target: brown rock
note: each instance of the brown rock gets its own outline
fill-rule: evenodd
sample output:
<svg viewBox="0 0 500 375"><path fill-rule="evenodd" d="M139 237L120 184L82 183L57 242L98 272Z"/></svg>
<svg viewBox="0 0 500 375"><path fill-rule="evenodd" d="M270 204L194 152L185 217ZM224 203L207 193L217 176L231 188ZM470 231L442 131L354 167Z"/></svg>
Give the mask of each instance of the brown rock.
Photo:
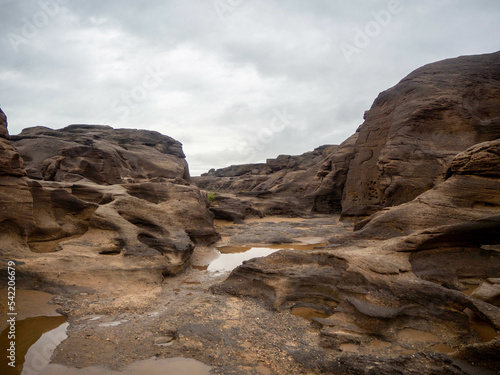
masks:
<svg viewBox="0 0 500 375"><path fill-rule="evenodd" d="M173 139L153 131L126 129L113 129L108 126L86 125L72 125L58 131L43 127L27 128L20 135L12 137L12 141L19 151L26 163L26 169L30 178L54 181L66 181L70 182L83 181L94 182L100 184L112 184L148 181L155 178L172 179L179 178L189 181L189 172L181 144Z"/></svg>
<svg viewBox="0 0 500 375"><path fill-rule="evenodd" d="M2 225L0 251L2 257L12 257L20 262L20 281L30 288L36 279L38 287L59 291L71 288L94 287L104 279L112 283L161 282L161 277L177 274L187 268L194 246L212 244L218 237L213 226L213 218L199 189L190 183L189 171L180 143L157 132L123 129L116 130L103 126L72 125L59 131L41 127L27 129L12 139L26 158L29 179L25 177L22 160L16 150L6 138L0 138L5 147L0 150L0 221ZM81 273L92 273L95 277L90 278L80 277Z"/></svg>
<svg viewBox="0 0 500 375"><path fill-rule="evenodd" d="M16 149L12 145L9 140L9 135L7 129L7 119L3 111L0 108L0 221L0 251L5 255L10 255L18 251L22 251L26 250L25 242L27 234L31 231L33 224L33 218L32 214L33 206L33 200L29 191L24 168L23 161Z"/></svg>
<svg viewBox="0 0 500 375"><path fill-rule="evenodd" d="M273 215L304 216L314 212L325 213L340 212L343 187L347 174L349 163L354 155L353 148L357 133L338 146L322 146L312 151L297 156L281 155L274 159L268 159L265 164L250 164L219 169L193 179L201 189L222 193L232 193L231 199L219 200L220 207L216 207L214 211L221 216L233 217L235 212L238 211L238 220L245 217L247 213L256 213L260 216ZM235 203L237 199L241 200L241 209L235 210ZM225 216L224 212L233 212Z"/></svg>
<svg viewBox="0 0 500 375"><path fill-rule="evenodd" d="M500 139L476 145L457 155L452 161L448 179L434 188L422 194L414 200L396 207L389 208L376 213L364 221L357 224L356 229L361 229L357 234L363 237L370 237L385 238L410 234L415 231L439 226L457 224L471 220L476 220L500 214L500 193L499 187L500 165L499 161Z"/></svg>
<svg viewBox="0 0 500 375"><path fill-rule="evenodd" d="M455 155L477 143L500 138L500 95L498 88L500 81L500 52L477 56L468 56L450 59L427 65L414 71L394 87L380 94L366 115L366 120L358 130L359 136L355 148L355 156L350 166L342 203L344 216L368 215L384 207L405 203L444 180L447 168Z"/></svg>
<svg viewBox="0 0 500 375"><path fill-rule="evenodd" d="M479 299L494 305L500 308L500 278L491 278L482 283L477 289L475 289L471 295L471 297Z"/></svg>
<svg viewBox="0 0 500 375"><path fill-rule="evenodd" d="M392 373L405 367L406 357L396 355L398 350L411 349L411 362L420 361L419 373L434 374L439 363L456 369L456 373L471 373L463 360L474 363L474 371L487 373L500 369L492 357L499 347L500 313L496 280L500 271L500 222L499 139L498 85L500 76L498 54L462 58L429 65L414 72L393 89L381 94L368 114L355 145L344 191L345 215L364 215L388 206L355 226L359 231L344 238L331 238L335 245L307 252L281 251L264 258L251 259L239 267L214 291L258 298L274 309L287 309L308 304L331 315L326 318L311 318L319 330L321 346L332 349L332 359L315 359L315 366L327 372L365 373L368 367L379 373ZM369 351L374 339L390 343L390 351ZM470 297L463 293L469 283L482 285ZM477 333L478 321L487 333L488 337ZM355 350L357 355L349 355L348 350Z"/></svg>
<svg viewBox="0 0 500 375"><path fill-rule="evenodd" d="M9 137L7 119L5 113L3 112L1 108L0 109L0 138L4 138L8 139Z"/></svg>

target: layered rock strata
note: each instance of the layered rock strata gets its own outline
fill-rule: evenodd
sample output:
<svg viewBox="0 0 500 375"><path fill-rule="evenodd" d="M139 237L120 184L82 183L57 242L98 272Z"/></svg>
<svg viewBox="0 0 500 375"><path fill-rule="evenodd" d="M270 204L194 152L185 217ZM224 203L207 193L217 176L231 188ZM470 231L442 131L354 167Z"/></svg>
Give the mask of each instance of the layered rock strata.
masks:
<svg viewBox="0 0 500 375"><path fill-rule="evenodd" d="M0 191L2 235L4 239L0 245L2 257L17 260L20 264L18 272L29 277L23 278L27 284L45 284L45 289L74 284L71 280L78 279L77 286L97 287L91 280L74 276L91 272L95 278L116 279L125 270L133 278L160 282L162 275L174 275L185 269L195 246L209 244L218 238L206 200L197 187L190 182L188 167L180 143L157 132L123 129L116 130L106 126L72 125L60 130L39 127L26 129L19 135L1 139L1 164ZM124 285L132 280L125 277L121 281Z"/></svg>
<svg viewBox="0 0 500 375"><path fill-rule="evenodd" d="M381 93L374 102L370 110L365 113L365 121L357 131L359 135L354 148L355 157L350 164L342 201L342 212L344 216L359 216L368 215L385 207L397 205L407 202L444 180L451 161L457 154L478 143L500 138L500 52L491 54L476 56L466 56L430 64L416 70L392 88Z"/></svg>
<svg viewBox="0 0 500 375"><path fill-rule="evenodd" d="M500 244L499 115L498 108L500 54L459 58L429 65L414 72L394 88L380 94L359 130L344 189L343 216L375 214L356 224L354 233L341 238L333 236L330 246L313 251L280 251L268 257L250 260L235 270L215 291L258 298L274 310L307 307L323 312L324 317L311 318L318 329L321 345L332 350L332 357L312 360L315 367L331 373L365 374L368 368L377 373L407 373L434 374L438 363L445 374L493 373L500 370L497 354L500 347L500 315L498 279L500 272Z"/></svg>

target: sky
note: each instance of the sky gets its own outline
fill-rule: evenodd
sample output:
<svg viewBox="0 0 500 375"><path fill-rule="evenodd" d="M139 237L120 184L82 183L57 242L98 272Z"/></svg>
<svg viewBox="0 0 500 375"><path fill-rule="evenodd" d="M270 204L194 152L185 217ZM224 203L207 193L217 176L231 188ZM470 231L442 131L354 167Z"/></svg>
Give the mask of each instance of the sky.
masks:
<svg viewBox="0 0 500 375"><path fill-rule="evenodd" d="M393 86L413 70L428 63L457 56L500 51L500 1L496 0L387 0L150 0L0 0L0 106L8 116L10 134L19 134L23 128L40 125L56 129L72 124L106 124L114 127L156 130L181 142L193 175L233 164L263 162L280 154L300 154L324 144L339 144L353 133L363 121L364 111L369 109L378 93Z"/></svg>

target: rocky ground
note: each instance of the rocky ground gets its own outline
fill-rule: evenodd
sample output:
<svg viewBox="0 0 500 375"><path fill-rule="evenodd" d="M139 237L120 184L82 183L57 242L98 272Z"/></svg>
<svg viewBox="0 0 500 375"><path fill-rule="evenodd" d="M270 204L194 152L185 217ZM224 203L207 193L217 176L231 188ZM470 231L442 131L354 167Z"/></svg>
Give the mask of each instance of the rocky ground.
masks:
<svg viewBox="0 0 500 375"><path fill-rule="evenodd" d="M333 341L333 320L339 319L339 309L334 304L312 298L321 294L327 297L331 288L320 280L334 276L334 267L322 268L330 262L350 254L355 257L361 250L370 267L388 275L396 265L369 251L384 242L369 240L361 246L338 249L313 245L304 250L285 250L270 256L278 262L270 270L269 261L265 263L270 279L260 281L259 291L265 294L269 284L278 290L286 286L288 282L276 280L276 273L289 267L287 298L276 305L268 298L253 298L244 294L227 292L228 272L211 273L204 269L214 250L210 247L198 247L193 254L191 267L182 274L167 278L163 281L129 285L127 289L116 289L111 285L96 285L96 292L67 293L54 297L53 301L69 319L68 337L55 351L51 362L73 368L101 366L118 371L135 362L153 357L160 358L178 357L193 358L211 366L214 374L437 374L495 374L494 370L452 354L456 350L442 340L448 333L446 326L429 331L415 315L414 324L409 321L395 336L391 334L394 330L386 324L378 334L368 334L363 338L351 330L351 338L341 342ZM312 242L326 242L332 231L337 233L337 242L348 241L353 225L340 222L338 216L322 216L308 219L269 218L248 220L239 224L219 221L215 224L223 239L216 246L241 246L241 235L248 239L259 233L272 232L292 244L275 245L285 248ZM378 317L385 314L397 321L393 311L372 305L372 315ZM243 269L232 272L228 282L245 274L245 268L254 267L255 261L249 261ZM495 333L486 325L478 329L491 341ZM446 294L433 306L437 311L446 301ZM299 272L293 258L302 259L303 265ZM295 290L297 277L301 279L302 292ZM472 329L477 345L483 345ZM315 274L309 273L308 265L314 266ZM259 282L259 276L252 281L247 279L248 284ZM470 336L462 332L462 340ZM365 313L370 306L364 305Z"/></svg>
<svg viewBox="0 0 500 375"><path fill-rule="evenodd" d="M312 374L321 373L320 369L315 368L315 359L328 355L328 350L319 347L318 329L309 321L288 311L272 311L259 301L249 298L238 298L225 294L214 293L212 287L225 279L229 273L210 273L201 269L206 262L206 248L196 248L193 257L193 266L181 275L167 278L161 283L137 286L132 285L125 291L115 291L110 285L105 292L81 293L56 297L55 302L60 305L60 311L68 315L70 326L68 332L69 337L58 347L51 361L71 367L84 367L99 365L114 369L122 368L130 363L155 356L162 358L179 356L193 358L213 366L213 374ZM303 241L326 241L334 227L339 232L347 232L349 226L339 223L338 216L307 219L285 219L275 218L255 220L240 224L217 223L223 238L218 245L241 244L241 235L253 236L265 229L287 238L294 244ZM313 250L296 250L306 252Z"/></svg>

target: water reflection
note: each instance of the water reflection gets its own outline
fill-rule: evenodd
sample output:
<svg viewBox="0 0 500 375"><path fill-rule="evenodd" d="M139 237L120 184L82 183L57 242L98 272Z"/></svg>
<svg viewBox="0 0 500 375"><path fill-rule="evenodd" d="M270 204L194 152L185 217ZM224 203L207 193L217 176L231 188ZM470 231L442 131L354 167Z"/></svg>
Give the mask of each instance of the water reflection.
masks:
<svg viewBox="0 0 500 375"><path fill-rule="evenodd" d="M211 367L201 362L192 359L177 357L174 358L160 359L153 358L146 360L136 362L121 370L112 370L102 367L95 366L78 369L79 368L71 368L59 365L51 364L39 375L124 375L122 374L131 375L206 375L210 374Z"/></svg>
<svg viewBox="0 0 500 375"><path fill-rule="evenodd" d="M220 272L231 271L243 263L243 261L248 260L254 258L267 256L279 250L266 247L261 248L255 247L247 250L243 252L234 252L234 249L227 253L221 253L219 257L211 262L206 269L210 272Z"/></svg>
<svg viewBox="0 0 500 375"><path fill-rule="evenodd" d="M15 346L16 348L16 368L9 366L7 357L3 355L0 358L0 367L2 370L2 375L14 375L27 374L31 370L36 370L35 374L48 363L53 352L59 343L67 337L65 333L68 325L64 316L38 316L24 319L16 322ZM8 328L1 333L1 352L6 354L9 347Z"/></svg>

